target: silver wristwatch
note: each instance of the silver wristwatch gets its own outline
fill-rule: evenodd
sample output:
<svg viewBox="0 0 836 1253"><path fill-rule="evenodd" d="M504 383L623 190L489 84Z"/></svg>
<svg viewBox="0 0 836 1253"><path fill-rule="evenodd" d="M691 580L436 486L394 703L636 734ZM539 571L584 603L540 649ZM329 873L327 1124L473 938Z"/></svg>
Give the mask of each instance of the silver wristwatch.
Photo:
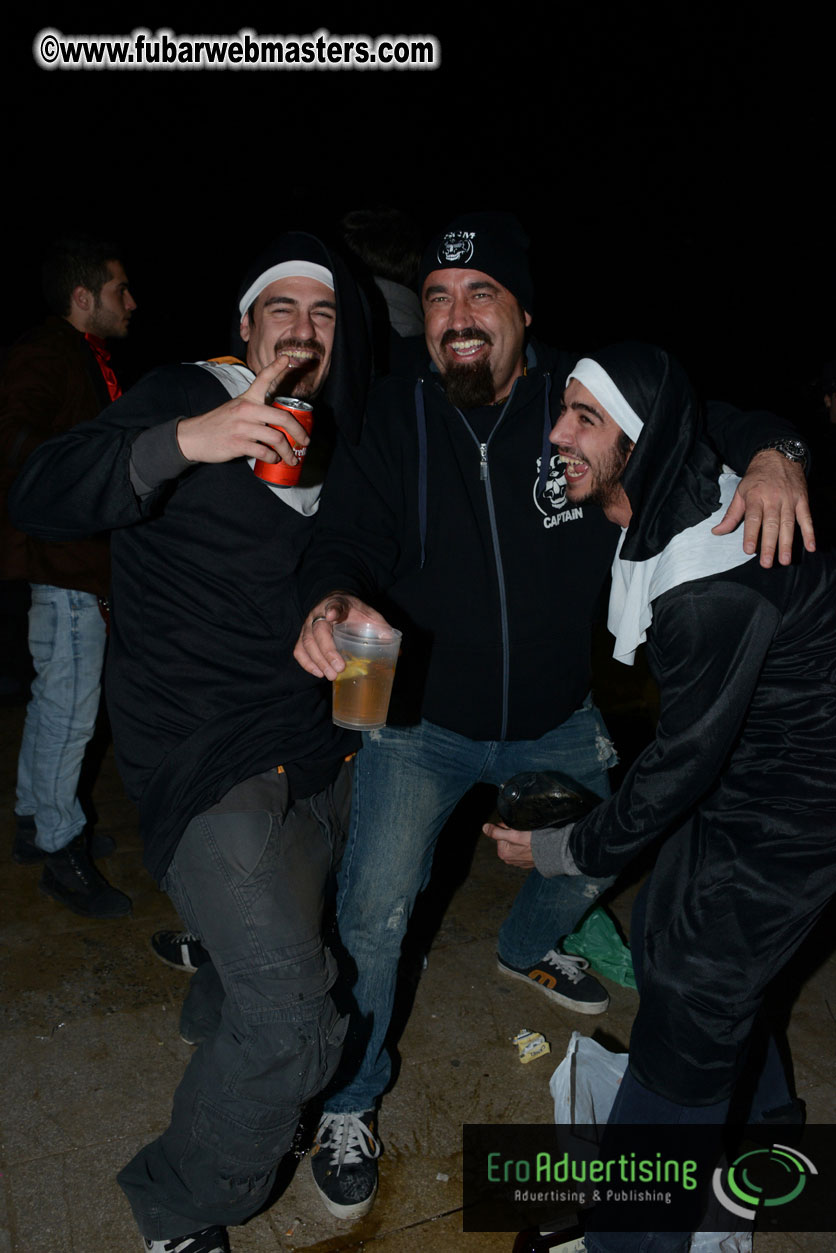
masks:
<svg viewBox="0 0 836 1253"><path fill-rule="evenodd" d="M769 442L759 447L755 452L773 450L779 453L791 462L798 463L804 469L809 458L809 452L807 446L800 440L788 438L784 438Z"/></svg>

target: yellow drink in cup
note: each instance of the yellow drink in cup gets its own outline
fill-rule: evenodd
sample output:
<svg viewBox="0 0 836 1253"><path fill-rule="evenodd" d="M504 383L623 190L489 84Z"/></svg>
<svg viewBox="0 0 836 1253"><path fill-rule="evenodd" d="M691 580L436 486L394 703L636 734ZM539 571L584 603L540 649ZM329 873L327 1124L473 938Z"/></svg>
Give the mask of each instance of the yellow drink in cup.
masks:
<svg viewBox="0 0 836 1253"><path fill-rule="evenodd" d="M339 726L355 729L375 729L385 725L394 674L402 633L391 627L370 623L350 627L338 622L333 628L334 641L347 666L333 682L333 722Z"/></svg>

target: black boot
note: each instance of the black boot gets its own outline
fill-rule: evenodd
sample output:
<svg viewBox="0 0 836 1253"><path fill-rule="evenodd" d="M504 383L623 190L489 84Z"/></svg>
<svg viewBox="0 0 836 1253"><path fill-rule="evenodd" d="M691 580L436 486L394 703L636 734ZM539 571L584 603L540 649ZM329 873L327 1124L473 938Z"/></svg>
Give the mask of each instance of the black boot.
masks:
<svg viewBox="0 0 836 1253"><path fill-rule="evenodd" d="M64 848L47 856L40 882L40 890L79 915L100 918L113 918L125 916L131 912L132 903L129 897L108 883L97 869L86 851L84 835L79 835Z"/></svg>

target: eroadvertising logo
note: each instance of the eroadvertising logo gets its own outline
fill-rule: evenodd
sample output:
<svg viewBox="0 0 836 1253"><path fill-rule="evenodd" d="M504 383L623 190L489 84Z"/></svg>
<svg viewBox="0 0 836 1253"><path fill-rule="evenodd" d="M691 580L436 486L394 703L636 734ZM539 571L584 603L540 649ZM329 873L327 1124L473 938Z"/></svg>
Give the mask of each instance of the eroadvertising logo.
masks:
<svg viewBox="0 0 836 1253"><path fill-rule="evenodd" d="M581 1211L604 1206L615 1213L613 1230L680 1230L679 1222L690 1222L692 1231L698 1222L698 1160L682 1150L677 1128L664 1128L660 1139L645 1143L625 1140L621 1135L615 1143L599 1144L599 1127L467 1125L463 1129L464 1165L464 1230L512 1230L565 1218L571 1223Z"/></svg>
<svg viewBox="0 0 836 1253"><path fill-rule="evenodd" d="M553 1230L573 1227L622 1232L741 1231L836 1232L836 1136L832 1125L787 1126L778 1133L767 1125L609 1125L603 1128L594 1124L466 1124L463 1129L463 1230L468 1231L519 1231L540 1226Z"/></svg>
<svg viewBox="0 0 836 1253"><path fill-rule="evenodd" d="M792 1202L802 1193L809 1175L817 1175L818 1171L812 1161L797 1149L775 1143L771 1146L752 1149L738 1156L729 1167L715 1169L712 1182L714 1193L723 1206L733 1214L746 1219L754 1219L760 1207L778 1207Z"/></svg>

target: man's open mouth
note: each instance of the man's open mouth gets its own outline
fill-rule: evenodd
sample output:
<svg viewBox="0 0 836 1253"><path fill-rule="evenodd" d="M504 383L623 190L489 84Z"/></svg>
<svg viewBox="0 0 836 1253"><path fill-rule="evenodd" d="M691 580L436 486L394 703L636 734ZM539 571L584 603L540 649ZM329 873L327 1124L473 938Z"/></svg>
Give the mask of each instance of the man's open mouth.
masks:
<svg viewBox="0 0 836 1253"><path fill-rule="evenodd" d="M313 339L309 340L292 339L283 342L279 340L275 345L275 356L283 355L289 358L291 364L300 367L308 367L319 364L325 355L325 348Z"/></svg>
<svg viewBox="0 0 836 1253"><path fill-rule="evenodd" d="M567 483L578 481L587 473L590 465L575 455L559 450L559 456L563 466L563 472Z"/></svg>
<svg viewBox="0 0 836 1253"><path fill-rule="evenodd" d="M476 357L482 349L491 347L492 341L487 334L475 328L462 328L457 330L449 329L443 335L441 341L441 347L450 350L456 359L463 361Z"/></svg>
<svg viewBox="0 0 836 1253"><path fill-rule="evenodd" d="M472 357L481 349L488 346L484 339L479 338L477 339L466 339L449 341L447 345L458 358L465 358Z"/></svg>
<svg viewBox="0 0 836 1253"><path fill-rule="evenodd" d="M291 361L295 361L301 364L310 362L319 361L319 355L311 350L291 348L283 348L280 355L286 355Z"/></svg>

